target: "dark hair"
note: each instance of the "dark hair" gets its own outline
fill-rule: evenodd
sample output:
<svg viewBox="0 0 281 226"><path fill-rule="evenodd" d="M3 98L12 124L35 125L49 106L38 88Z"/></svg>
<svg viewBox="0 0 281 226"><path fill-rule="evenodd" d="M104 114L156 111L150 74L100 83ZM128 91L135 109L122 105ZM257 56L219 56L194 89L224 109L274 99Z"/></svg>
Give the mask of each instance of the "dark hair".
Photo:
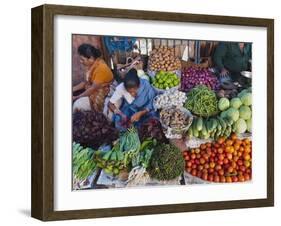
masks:
<svg viewBox="0 0 281 226"><path fill-rule="evenodd" d="M136 69L132 69L125 75L124 82L124 86L126 89L135 88L139 87L140 83L140 80L137 74L137 73Z"/></svg>
<svg viewBox="0 0 281 226"><path fill-rule="evenodd" d="M78 48L78 53L82 56L87 58L91 58L92 57L97 58L101 56L101 54L100 50L89 44L81 44Z"/></svg>

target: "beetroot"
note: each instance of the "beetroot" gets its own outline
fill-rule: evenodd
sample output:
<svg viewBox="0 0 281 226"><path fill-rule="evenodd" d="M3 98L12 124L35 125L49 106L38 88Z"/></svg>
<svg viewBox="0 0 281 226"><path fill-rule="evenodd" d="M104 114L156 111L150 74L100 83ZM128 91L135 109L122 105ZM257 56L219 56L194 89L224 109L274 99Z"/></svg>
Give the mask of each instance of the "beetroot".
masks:
<svg viewBox="0 0 281 226"><path fill-rule="evenodd" d="M158 142L163 143L168 143L168 141L164 133L163 132L161 124L158 119L154 118L151 118L146 122L141 125L138 132L139 132L139 136L141 141L143 141L148 138L153 138L157 140Z"/></svg>
<svg viewBox="0 0 281 226"><path fill-rule="evenodd" d="M73 114L73 141L80 144L85 147L90 147L96 149L103 144L110 144L119 137L118 130L111 125L103 114L95 111L78 111Z"/></svg>

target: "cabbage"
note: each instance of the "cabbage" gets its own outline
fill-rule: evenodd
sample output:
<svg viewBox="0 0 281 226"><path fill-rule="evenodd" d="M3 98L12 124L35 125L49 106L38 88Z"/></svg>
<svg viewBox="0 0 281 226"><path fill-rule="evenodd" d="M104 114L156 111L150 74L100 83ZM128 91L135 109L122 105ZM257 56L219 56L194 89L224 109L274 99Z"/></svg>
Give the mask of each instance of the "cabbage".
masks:
<svg viewBox="0 0 281 226"><path fill-rule="evenodd" d="M218 105L219 109L219 110L223 111L227 109L227 107L228 109L230 104L228 99L226 98L221 98L219 101Z"/></svg>
<svg viewBox="0 0 281 226"><path fill-rule="evenodd" d="M232 108L229 108L226 112L226 116L230 117L233 121L237 121L239 118L239 111L237 109L230 107Z"/></svg>
<svg viewBox="0 0 281 226"><path fill-rule="evenodd" d="M237 98L232 98L230 102L231 107L236 108L234 109L239 109L239 108L242 104L241 100L239 99L241 98L235 97Z"/></svg>
<svg viewBox="0 0 281 226"><path fill-rule="evenodd" d="M221 118L225 118L229 116L227 116L227 111L222 111L224 112L221 112L220 116Z"/></svg>
<svg viewBox="0 0 281 226"><path fill-rule="evenodd" d="M242 106L239 108L239 112L240 118L247 120L251 118L251 114L252 114L250 107L246 106Z"/></svg>
<svg viewBox="0 0 281 226"><path fill-rule="evenodd" d="M250 132L252 132L252 118L251 118L247 120L246 121L247 127L247 131Z"/></svg>
<svg viewBox="0 0 281 226"><path fill-rule="evenodd" d="M235 122L234 127L234 131L239 134L241 133L245 133L247 129L247 125L244 119L240 118Z"/></svg>
<svg viewBox="0 0 281 226"><path fill-rule="evenodd" d="M244 93L240 98L243 104L247 106L250 106L252 103L252 94L250 93Z"/></svg>
<svg viewBox="0 0 281 226"><path fill-rule="evenodd" d="M242 95L243 95L249 92L247 91L249 90L245 89L243 90L237 95L239 99L240 97L241 99Z"/></svg>

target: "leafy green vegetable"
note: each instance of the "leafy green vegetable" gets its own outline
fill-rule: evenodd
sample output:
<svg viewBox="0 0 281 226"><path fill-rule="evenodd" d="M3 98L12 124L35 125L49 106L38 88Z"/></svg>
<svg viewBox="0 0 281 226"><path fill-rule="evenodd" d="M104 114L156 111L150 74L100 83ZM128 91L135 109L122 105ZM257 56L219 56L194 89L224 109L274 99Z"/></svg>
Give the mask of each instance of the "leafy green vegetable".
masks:
<svg viewBox="0 0 281 226"><path fill-rule="evenodd" d="M234 127L234 131L239 134L241 133L245 133L247 129L247 125L244 119L240 118L235 122Z"/></svg>
<svg viewBox="0 0 281 226"><path fill-rule="evenodd" d="M247 120L246 121L247 127L247 131L250 132L252 132L252 118L251 118Z"/></svg>
<svg viewBox="0 0 281 226"><path fill-rule="evenodd" d="M246 106L242 106L239 108L239 112L240 118L241 118L245 120L247 120L251 118L251 114L252 114L250 107Z"/></svg>
<svg viewBox="0 0 281 226"><path fill-rule="evenodd" d="M73 142L73 148L72 146L73 156L73 161L72 159L73 167L73 173L74 177L80 180L84 180L92 174L96 169L96 164L94 160L93 161L93 156L95 152L93 149L89 148L83 148L80 144Z"/></svg>
<svg viewBox="0 0 281 226"><path fill-rule="evenodd" d="M241 96L241 100L244 105L248 106L252 105L252 94L250 93L245 93Z"/></svg>
<svg viewBox="0 0 281 226"><path fill-rule="evenodd" d="M242 104L242 103L240 99L241 98L236 97L234 98L232 98L230 102L231 107L236 108L234 109L239 109Z"/></svg>
<svg viewBox="0 0 281 226"><path fill-rule="evenodd" d="M228 107L229 109L230 104L229 100L226 98L224 97L220 99L218 103L218 107L220 111L223 111L227 109Z"/></svg>
<svg viewBox="0 0 281 226"><path fill-rule="evenodd" d="M239 111L236 109L232 107L230 108L226 111L226 116L230 118L234 121L237 121L239 118Z"/></svg>

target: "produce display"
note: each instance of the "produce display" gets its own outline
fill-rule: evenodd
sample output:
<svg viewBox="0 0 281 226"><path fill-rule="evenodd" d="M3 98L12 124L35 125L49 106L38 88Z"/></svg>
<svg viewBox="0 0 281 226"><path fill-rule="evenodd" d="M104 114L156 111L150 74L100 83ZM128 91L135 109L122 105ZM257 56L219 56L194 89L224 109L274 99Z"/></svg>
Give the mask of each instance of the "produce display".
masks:
<svg viewBox="0 0 281 226"><path fill-rule="evenodd" d="M180 131L187 128L192 122L192 118L188 113L187 111L183 111L186 109L174 107L169 107L171 108L166 108L160 111L160 120L164 128L170 128L175 129Z"/></svg>
<svg viewBox="0 0 281 226"><path fill-rule="evenodd" d="M139 138L138 133L135 127L131 127L133 128L129 128L125 133L120 136L120 141L119 139L120 145L120 149L124 154L124 165L127 166L130 164L134 167L140 164L140 159L139 152L141 147L141 143Z"/></svg>
<svg viewBox="0 0 281 226"><path fill-rule="evenodd" d="M104 169L104 171L108 174L114 175L118 175L120 171L121 170L125 168L124 161L124 154L120 149L119 143L116 143L112 149L106 152L98 151L95 152L93 159L97 164L97 167Z"/></svg>
<svg viewBox="0 0 281 226"><path fill-rule="evenodd" d="M172 106L181 107L182 107L186 100L186 98L187 98L185 93L178 90L175 90L171 89L164 92L164 93L159 95L155 97L154 102L154 107L157 109L167 108Z"/></svg>
<svg viewBox="0 0 281 226"><path fill-rule="evenodd" d="M190 110L193 113L198 116L207 117L209 117L215 115L219 112L218 105L218 101L215 92L203 85L199 85L192 89L191 90L187 95L187 99L184 105L186 109Z"/></svg>
<svg viewBox="0 0 281 226"><path fill-rule="evenodd" d="M138 131L140 139L142 142L146 139L153 138L151 139L156 139L157 142L162 143L168 143L168 139L165 136L164 132L163 132L161 124L159 120L155 118L151 118L146 122L141 125Z"/></svg>
<svg viewBox="0 0 281 226"><path fill-rule="evenodd" d="M237 97L235 97L230 100L226 98L221 98L219 101L219 108L222 112L220 114L221 118L229 118L234 122L232 127L232 131L238 134L252 131L251 125L252 119L252 111L251 107L252 103L252 99L251 88L247 89L245 89L240 92Z"/></svg>
<svg viewBox="0 0 281 226"><path fill-rule="evenodd" d="M150 165L147 170L148 170L149 175L153 178L155 178L161 181L166 180L171 180L176 178L180 176L184 170L184 164L185 166L184 160L182 156L182 152L176 147L170 144L158 144L155 148L152 155L150 162Z"/></svg>
<svg viewBox="0 0 281 226"><path fill-rule="evenodd" d="M80 144L85 147L90 147L96 149L103 144L110 144L119 137L118 130L111 125L103 114L95 111L78 111L73 114L73 141Z"/></svg>
<svg viewBox="0 0 281 226"><path fill-rule="evenodd" d="M230 138L226 139L222 137L215 141L211 143L210 142L200 145L200 147L189 150L186 150L183 154L185 161L185 167L186 171L192 175L200 178L207 181L212 182L230 183L233 182L242 182L251 180L252 174L251 162L252 160L252 142L248 138L242 139L237 138L236 134L232 134Z"/></svg>
<svg viewBox="0 0 281 226"><path fill-rule="evenodd" d="M80 180L84 180L93 173L96 169L96 162L93 161L94 151L93 149L89 148L84 148L78 143L73 142L72 150L73 152L73 174L76 179Z"/></svg>
<svg viewBox="0 0 281 226"><path fill-rule="evenodd" d="M221 136L225 136L226 137L230 136L230 135L232 131L232 126L234 122L233 120L227 117L225 118L219 117L221 116L217 116L215 117L211 117L207 119L205 119L201 117L195 118L192 123L192 124L188 130L188 137L190 138L194 137L202 139L207 139L209 138L216 139Z"/></svg>
<svg viewBox="0 0 281 226"><path fill-rule="evenodd" d="M157 88L160 89L169 89L171 88L179 85L180 81L179 77L175 73L171 72L159 71L152 79L152 85Z"/></svg>
<svg viewBox="0 0 281 226"><path fill-rule="evenodd" d="M144 57L143 61L137 71L138 77L150 81L156 94L153 100L153 109L137 122L131 122L129 116L124 116L127 120L122 120L119 124L108 115L94 111L75 111L72 118L73 122L72 126L73 142L72 150L73 162L73 187L79 189L86 186L93 188L103 188L166 184L219 183L246 182L252 179L252 143L251 139L252 125L252 88L246 88L250 84L237 81L220 81L214 73L212 68L189 67L189 62L183 64L187 69L181 70L181 60L175 56L175 49L163 45L152 50L148 58ZM142 113L144 109L136 100L134 107Z"/></svg>
<svg viewBox="0 0 281 226"><path fill-rule="evenodd" d="M181 90L185 91L186 92L190 90L198 85L204 85L213 90L218 89L219 87L219 82L216 76L208 69L204 68L200 68L190 67L190 68L183 70L181 76Z"/></svg>
<svg viewBox="0 0 281 226"><path fill-rule="evenodd" d="M159 46L161 47L157 47L150 52L149 62L148 63L149 69L152 71L161 71L159 70L168 71L172 71L179 70L181 67L181 63L179 59L175 56L174 51L175 53L174 48L172 48L165 46Z"/></svg>

